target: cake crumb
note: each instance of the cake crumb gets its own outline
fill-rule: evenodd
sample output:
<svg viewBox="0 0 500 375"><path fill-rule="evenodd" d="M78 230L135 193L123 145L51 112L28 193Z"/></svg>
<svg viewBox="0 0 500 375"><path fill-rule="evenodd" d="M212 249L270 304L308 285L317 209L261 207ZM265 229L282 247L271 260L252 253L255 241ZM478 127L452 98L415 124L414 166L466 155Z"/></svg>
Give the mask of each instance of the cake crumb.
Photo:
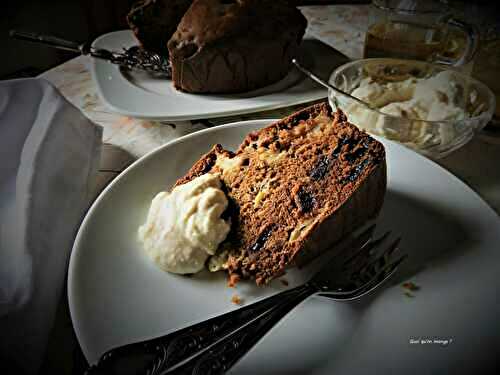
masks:
<svg viewBox="0 0 500 375"><path fill-rule="evenodd" d="M407 290L413 292L420 290L420 287L412 282L406 282L402 284L402 287Z"/></svg>
<svg viewBox="0 0 500 375"><path fill-rule="evenodd" d="M243 300L237 295L236 294L232 296L231 301L232 303L237 305L241 305L243 304Z"/></svg>
<svg viewBox="0 0 500 375"><path fill-rule="evenodd" d="M230 274L229 277L228 282L228 286L232 288L234 288L240 279L240 276L236 274Z"/></svg>
<svg viewBox="0 0 500 375"><path fill-rule="evenodd" d="M420 290L420 286L419 286L414 283L410 281L402 283L402 287L406 290L405 291L404 293L406 297L409 297L412 298L416 296L411 292L415 292L419 290Z"/></svg>
<svg viewBox="0 0 500 375"><path fill-rule="evenodd" d="M284 286L288 286L289 284L289 282L285 279L280 279L280 281Z"/></svg>

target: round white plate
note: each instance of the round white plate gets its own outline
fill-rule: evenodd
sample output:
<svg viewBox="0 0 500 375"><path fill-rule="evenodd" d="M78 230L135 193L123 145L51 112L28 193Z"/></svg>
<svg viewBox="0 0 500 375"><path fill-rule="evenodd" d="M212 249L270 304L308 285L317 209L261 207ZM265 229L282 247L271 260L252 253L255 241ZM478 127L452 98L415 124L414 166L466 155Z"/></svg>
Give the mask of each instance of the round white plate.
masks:
<svg viewBox="0 0 500 375"><path fill-rule="evenodd" d="M153 78L149 74L134 72L126 72L104 60L92 59L92 74L101 98L112 110L121 114L139 118L175 121L227 116L273 109L316 100L327 97L327 90L304 76L296 69L292 68L289 74L281 81L269 86L250 92L240 94L210 95L190 94L175 90L170 80ZM321 77L327 79L334 69L348 60L345 56L317 40L305 37L300 49L298 59ZM108 33L94 40L93 47L118 51L138 44L131 31L127 30Z"/></svg>
<svg viewBox="0 0 500 375"><path fill-rule="evenodd" d="M409 255L409 259L387 287L374 295L353 303L340 303L319 297L312 297L300 305L281 322L233 369L235 374L287 374L460 373L491 364L499 343L498 317L500 313L499 295L500 235L499 217L467 186L434 163L399 145L385 140L388 162L388 192L378 224L379 231L390 229L403 238L401 246ZM115 346L162 334L235 308L230 299L236 293L248 303L285 287L279 281L264 289L243 281L236 289L227 288L224 275L202 273L192 278L162 272L144 255L136 239L137 228L144 220L151 199L157 192L167 189L205 152L216 142L233 150L249 131L262 127L271 121L262 120L238 123L212 128L183 137L160 148L137 161L108 186L89 211L78 233L70 261L68 287L70 310L76 334L86 357L92 363L105 351ZM405 295L400 283L409 279L422 288L409 297ZM292 286L301 280L301 271L294 271L285 276Z"/></svg>

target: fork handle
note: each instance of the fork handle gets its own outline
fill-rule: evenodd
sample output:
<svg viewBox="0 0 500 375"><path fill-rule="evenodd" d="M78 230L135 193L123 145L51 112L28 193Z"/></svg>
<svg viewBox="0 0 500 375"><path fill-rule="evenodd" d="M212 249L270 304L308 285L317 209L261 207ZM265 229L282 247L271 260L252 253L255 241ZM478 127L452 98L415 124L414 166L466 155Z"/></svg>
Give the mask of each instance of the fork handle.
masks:
<svg viewBox="0 0 500 375"><path fill-rule="evenodd" d="M10 30L9 35L13 38L37 43L42 44L58 49L66 50L70 51L84 54L88 53L85 48L85 44L81 44L76 42L67 40L53 36L47 35L31 32L19 30Z"/></svg>
<svg viewBox="0 0 500 375"><path fill-rule="evenodd" d="M102 374L113 375L121 375L142 373L147 374L156 374L166 370L203 350L273 307L281 301L287 301L295 295L303 286L287 290L252 304L233 311L187 327L161 337L134 343L112 349L103 354L96 364L87 369L86 375L98 375Z"/></svg>
<svg viewBox="0 0 500 375"><path fill-rule="evenodd" d="M176 375L200 374L209 375L216 375L223 374L227 371L243 356L292 309L307 298L318 291L316 288L309 284L306 284L294 289L287 299L283 299L274 307L218 342L211 347L172 370L161 374Z"/></svg>

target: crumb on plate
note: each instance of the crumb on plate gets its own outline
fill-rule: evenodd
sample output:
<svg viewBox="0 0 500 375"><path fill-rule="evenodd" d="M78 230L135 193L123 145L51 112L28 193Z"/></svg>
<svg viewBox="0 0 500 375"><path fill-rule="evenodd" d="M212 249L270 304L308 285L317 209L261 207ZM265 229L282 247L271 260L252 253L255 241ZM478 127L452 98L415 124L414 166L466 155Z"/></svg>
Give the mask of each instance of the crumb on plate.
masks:
<svg viewBox="0 0 500 375"><path fill-rule="evenodd" d="M240 279L240 278L241 277L236 274L231 274L229 277L228 282L228 286L232 288L234 288Z"/></svg>
<svg viewBox="0 0 500 375"><path fill-rule="evenodd" d="M241 305L243 304L243 300L237 295L233 295L231 299L231 301L232 303L237 305Z"/></svg>
<svg viewBox="0 0 500 375"><path fill-rule="evenodd" d="M402 287L412 292L420 290L420 287L412 282L406 282L402 284Z"/></svg>

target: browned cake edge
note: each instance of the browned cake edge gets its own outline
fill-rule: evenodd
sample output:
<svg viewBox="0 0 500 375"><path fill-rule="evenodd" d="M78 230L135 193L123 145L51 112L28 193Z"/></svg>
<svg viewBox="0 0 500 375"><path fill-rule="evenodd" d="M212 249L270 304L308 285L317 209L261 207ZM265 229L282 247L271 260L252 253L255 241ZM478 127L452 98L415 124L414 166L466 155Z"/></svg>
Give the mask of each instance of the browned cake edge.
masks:
<svg viewBox="0 0 500 375"><path fill-rule="evenodd" d="M340 111L333 113L331 108L327 102L321 102L300 110L292 114L274 122L267 126L258 130L249 133L243 140L236 153L237 154L242 151L253 142L267 133L270 133L272 129L277 128L281 130L290 130L301 122L324 113L329 116L334 116L333 121L346 122L347 118L344 113Z"/></svg>
<svg viewBox="0 0 500 375"><path fill-rule="evenodd" d="M218 155L221 154L225 155L229 157L233 157L234 153L226 150L219 144L217 144L212 147L212 149L201 157L189 170L185 175L176 181L174 187L184 184L210 171L215 164Z"/></svg>

